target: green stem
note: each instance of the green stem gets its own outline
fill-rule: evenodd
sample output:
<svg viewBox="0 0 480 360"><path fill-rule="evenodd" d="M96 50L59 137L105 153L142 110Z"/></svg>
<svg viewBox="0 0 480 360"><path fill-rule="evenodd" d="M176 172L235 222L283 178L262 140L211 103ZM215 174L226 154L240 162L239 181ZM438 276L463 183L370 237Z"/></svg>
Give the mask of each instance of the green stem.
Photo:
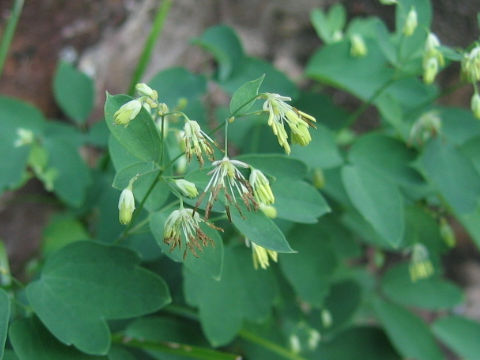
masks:
<svg viewBox="0 0 480 360"><path fill-rule="evenodd" d="M11 14L8 20L3 37L0 44L0 77L1 77L8 52L10 45L14 35L17 23L22 11L24 0L15 0L11 12Z"/></svg>
<svg viewBox="0 0 480 360"><path fill-rule="evenodd" d="M293 360L306 360L305 358L287 349L272 342L253 333L246 330L241 330L238 335L243 339L261 346L270 351L278 355L283 358Z"/></svg>
<svg viewBox="0 0 480 360"><path fill-rule="evenodd" d="M164 0L158 10L155 17L153 25L144 47L140 58L132 78L128 92L129 95L133 95L135 90L135 86L141 79L150 60L151 56L154 46L160 35L162 31L164 23L169 11L172 1L173 0Z"/></svg>
<svg viewBox="0 0 480 360"><path fill-rule="evenodd" d="M261 346L285 359L294 360L307 360L299 355L281 346L274 343L251 332L246 330L241 330L239 333L239 337L243 338L243 339ZM188 308L182 306L176 305L170 305L163 309L163 311L195 321L199 321L198 315L192 310Z"/></svg>
<svg viewBox="0 0 480 360"><path fill-rule="evenodd" d="M358 108L355 112L350 115L345 124L342 128L348 128L354 124L357 120L372 104L383 92L385 90L398 79L394 77L392 77L379 88L378 88L372 96Z"/></svg>
<svg viewBox="0 0 480 360"><path fill-rule="evenodd" d="M224 151L226 158L228 155L228 127L229 121L227 118L225 121L225 137L224 142L225 140L225 146Z"/></svg>

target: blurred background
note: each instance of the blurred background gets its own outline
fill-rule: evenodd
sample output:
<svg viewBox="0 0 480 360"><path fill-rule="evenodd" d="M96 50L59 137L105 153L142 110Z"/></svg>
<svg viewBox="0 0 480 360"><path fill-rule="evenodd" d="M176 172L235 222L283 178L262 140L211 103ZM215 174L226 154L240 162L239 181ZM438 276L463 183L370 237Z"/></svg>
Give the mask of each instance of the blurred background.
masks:
<svg viewBox="0 0 480 360"><path fill-rule="evenodd" d="M52 79L58 60L63 58L76 63L80 69L95 79L97 95L96 108L89 120L90 124L101 120L105 91L116 93L125 92L151 26L155 11L160 2L156 0L88 0L78 1L56 0L26 0L0 81L0 94L20 98L40 108L48 118L61 119L63 115L55 103L52 92ZM310 11L315 7L326 8L337 2L323 0L174 0L159 41L156 46L144 80L160 70L173 66L184 66L197 73L213 67L210 56L191 44L191 39L201 35L207 27L218 24L229 24L237 31L248 54L268 60L299 84L304 84L308 81L301 76L307 60L321 44L309 20ZM35 252L46 223L58 206L37 180L32 180L18 192L10 192L0 196L0 236L7 244L14 272L19 270ZM434 0L433 30L445 45L466 47L479 37L476 14L479 9L479 1ZM456 226L459 246L448 255L447 265L448 275L467 289L466 315L480 319L480 259L477 251L461 228ZM377 16L385 20L392 30L394 19L394 7L383 6L376 0L350 0L341 2L347 9L348 17ZM442 99L445 104L469 107L471 87L465 87ZM341 92L326 88L336 104L352 109L358 105L357 100ZM13 0L0 0L0 37L3 33ZM446 86L458 80L458 67L442 72L439 83ZM357 130L362 131L369 127L375 112L367 112ZM85 149L84 157L89 158L89 149Z"/></svg>

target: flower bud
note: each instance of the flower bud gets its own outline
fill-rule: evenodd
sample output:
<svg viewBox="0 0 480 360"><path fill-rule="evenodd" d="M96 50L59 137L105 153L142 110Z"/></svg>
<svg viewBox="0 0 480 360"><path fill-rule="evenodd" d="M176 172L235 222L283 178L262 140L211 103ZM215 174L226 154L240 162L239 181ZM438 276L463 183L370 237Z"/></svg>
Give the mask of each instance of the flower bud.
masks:
<svg viewBox="0 0 480 360"><path fill-rule="evenodd" d="M254 195L257 202L267 205L274 203L275 199L267 178L260 170L252 168L249 179L249 182L253 189Z"/></svg>
<svg viewBox="0 0 480 360"><path fill-rule="evenodd" d="M188 181L184 179L179 179L174 181L175 184L182 193L183 195L188 197L190 198L194 198L198 196L198 191L194 183Z"/></svg>
<svg viewBox="0 0 480 360"><path fill-rule="evenodd" d="M480 119L480 95L477 93L476 93L472 96L471 103L471 108L474 116L478 119Z"/></svg>
<svg viewBox="0 0 480 360"><path fill-rule="evenodd" d="M323 189L325 185L325 178L322 169L318 168L315 168L313 172L313 185L318 189Z"/></svg>
<svg viewBox="0 0 480 360"><path fill-rule="evenodd" d="M135 201L134 196L132 190L132 182L122 192L119 199L118 210L119 208L119 219L120 223L126 225L130 223L132 218L132 215L135 209Z"/></svg>
<svg viewBox="0 0 480 360"><path fill-rule="evenodd" d="M394 5L398 4L398 1L396 0L379 0L382 5Z"/></svg>
<svg viewBox="0 0 480 360"><path fill-rule="evenodd" d="M157 91L150 88L147 84L143 83L137 83L135 87L136 90L139 95L146 96L156 101L158 99L158 95Z"/></svg>
<svg viewBox="0 0 480 360"><path fill-rule="evenodd" d="M321 318L322 324L324 328L330 328L333 323L332 316L329 310L327 309L322 309L321 312Z"/></svg>
<svg viewBox="0 0 480 360"><path fill-rule="evenodd" d="M449 247L454 247L456 242L455 234L453 230L450 225L445 218L442 217L440 220L440 233L441 237L444 241Z"/></svg>
<svg viewBox="0 0 480 360"><path fill-rule="evenodd" d="M267 269L269 266L269 258L271 258L274 262L278 262L278 253L275 251L260 246L251 241L253 262L255 270L257 270L259 266L263 269ZM246 238L247 244L251 243L247 239Z"/></svg>
<svg viewBox="0 0 480 360"><path fill-rule="evenodd" d="M436 57L431 57L425 62L424 67L423 79L425 83L425 84L429 84L433 83L438 72L438 61Z"/></svg>
<svg viewBox="0 0 480 360"><path fill-rule="evenodd" d="M362 36L358 34L353 34L351 37L351 47L350 52L351 56L356 57L362 57L366 55L367 53L367 48L364 40Z"/></svg>
<svg viewBox="0 0 480 360"><path fill-rule="evenodd" d="M469 53L464 54L461 64L462 77L470 82L476 82L480 80L480 46L476 46L476 47L472 49Z"/></svg>
<svg viewBox="0 0 480 360"><path fill-rule="evenodd" d="M271 205L267 205L263 203L260 203L259 206L260 210L269 218L273 219L277 217L278 213L275 207Z"/></svg>
<svg viewBox="0 0 480 360"><path fill-rule="evenodd" d="M16 140L14 142L14 146L16 147L20 147L26 145L32 144L34 140L34 135L32 131L24 128L18 128L16 132L17 136Z"/></svg>
<svg viewBox="0 0 480 360"><path fill-rule="evenodd" d="M429 257L428 251L423 244L418 243L413 246L411 258L411 261L409 265L409 271L411 280L414 282L420 279L424 279L430 277L434 272L433 265Z"/></svg>
<svg viewBox="0 0 480 360"><path fill-rule="evenodd" d="M412 36L415 31L418 25L417 13L414 6L413 8L413 5L407 15L403 29L403 34L406 36Z"/></svg>
<svg viewBox="0 0 480 360"><path fill-rule="evenodd" d="M141 110L142 106L141 102L135 99L128 102L121 106L114 114L114 124L128 126L129 122L135 118Z"/></svg>

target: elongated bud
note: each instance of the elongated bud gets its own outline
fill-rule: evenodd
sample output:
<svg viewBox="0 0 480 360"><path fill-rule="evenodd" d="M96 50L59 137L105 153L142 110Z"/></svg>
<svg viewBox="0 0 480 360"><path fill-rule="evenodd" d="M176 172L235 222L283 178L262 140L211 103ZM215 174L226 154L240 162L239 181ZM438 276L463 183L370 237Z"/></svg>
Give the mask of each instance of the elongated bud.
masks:
<svg viewBox="0 0 480 360"><path fill-rule="evenodd" d="M449 247L454 247L456 243L456 239L455 234L453 230L450 225L445 218L442 217L440 220L440 233L441 237L444 241Z"/></svg>
<svg viewBox="0 0 480 360"><path fill-rule="evenodd" d="M424 65L424 68L423 79L426 84L430 84L433 83L438 72L439 65L436 57L432 57L428 59Z"/></svg>
<svg viewBox="0 0 480 360"><path fill-rule="evenodd" d="M271 205L268 205L261 203L259 205L260 210L269 218L273 219L276 218L278 213L275 207Z"/></svg>
<svg viewBox="0 0 480 360"><path fill-rule="evenodd" d="M114 114L114 123L118 125L123 125L128 126L129 122L137 116L140 111L142 107L142 103L138 100L131 100L120 107Z"/></svg>
<svg viewBox="0 0 480 360"><path fill-rule="evenodd" d="M396 0L379 0L382 5L394 5L398 4L398 1Z"/></svg>
<svg viewBox="0 0 480 360"><path fill-rule="evenodd" d="M364 40L362 36L358 34L353 34L351 37L351 47L350 52L351 56L356 57L362 57L366 55L367 53L367 47Z"/></svg>
<svg viewBox="0 0 480 360"><path fill-rule="evenodd" d="M413 8L413 5L407 15L403 29L403 34L406 36L412 36L415 31L418 25L417 13L414 6Z"/></svg>
<svg viewBox="0 0 480 360"><path fill-rule="evenodd" d="M135 87L136 90L139 95L146 96L155 101L158 99L158 94L156 90L154 90L144 83L137 83Z"/></svg>
<svg viewBox="0 0 480 360"><path fill-rule="evenodd" d="M179 179L174 181L179 190L181 191L183 195L188 197L190 198L194 198L198 196L198 191L194 183L188 181L184 179Z"/></svg>
<svg viewBox="0 0 480 360"><path fill-rule="evenodd" d="M476 47L472 49L469 53L464 54L461 65L461 69L462 77L470 82L476 82L480 80L480 46L476 46Z"/></svg>
<svg viewBox="0 0 480 360"><path fill-rule="evenodd" d="M428 251L424 245L418 243L413 246L410 264L409 267L410 279L414 282L420 279L424 279L430 277L434 272L433 265L429 257Z"/></svg>
<svg viewBox="0 0 480 360"><path fill-rule="evenodd" d="M325 186L325 178L322 169L318 168L315 168L313 172L313 185L318 189L323 189Z"/></svg>
<svg viewBox="0 0 480 360"><path fill-rule="evenodd" d="M29 145L33 143L34 139L34 135L32 131L24 128L18 128L16 132L17 136L17 137L14 142L14 146L16 147L20 147L25 145Z"/></svg>
<svg viewBox="0 0 480 360"><path fill-rule="evenodd" d="M275 199L267 178L260 170L252 168L249 179L249 182L253 189L254 195L257 202L267 205L274 203Z"/></svg>
<svg viewBox="0 0 480 360"><path fill-rule="evenodd" d="M480 119L480 95L477 93L476 93L472 96L471 103L471 108L474 116L478 119Z"/></svg>
<svg viewBox="0 0 480 360"><path fill-rule="evenodd" d="M126 225L130 223L132 218L132 215L135 209L135 201L134 196L132 190L132 180L129 184L122 192L119 199L118 210L119 208L119 219L120 223Z"/></svg>

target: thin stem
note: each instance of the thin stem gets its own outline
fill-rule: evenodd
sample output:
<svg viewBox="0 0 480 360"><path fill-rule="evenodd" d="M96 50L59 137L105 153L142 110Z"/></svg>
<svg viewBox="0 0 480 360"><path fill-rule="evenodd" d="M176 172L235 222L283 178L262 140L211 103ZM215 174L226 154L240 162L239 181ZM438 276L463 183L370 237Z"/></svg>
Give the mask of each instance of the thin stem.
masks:
<svg viewBox="0 0 480 360"><path fill-rule="evenodd" d="M159 37L161 33L172 2L172 0L164 0L158 10L155 17L153 25L144 47L140 58L131 80L130 86L128 92L129 95L133 95L135 90L135 86L141 79L150 60L153 49L155 44Z"/></svg>
<svg viewBox="0 0 480 360"><path fill-rule="evenodd" d="M241 330L238 335L243 339L261 346L270 351L286 359L295 360L306 360L305 358L289 350L255 334L246 330Z"/></svg>
<svg viewBox="0 0 480 360"><path fill-rule="evenodd" d="M224 142L225 140L225 146L224 151L226 158L228 155L228 127L229 121L227 118L225 121L225 137Z"/></svg>
<svg viewBox="0 0 480 360"><path fill-rule="evenodd" d="M293 360L307 360L299 355L281 346L274 343L251 332L246 330L241 330L239 333L239 337L243 338L243 339L261 346L270 351L286 359ZM186 307L177 305L170 305L163 309L163 311L192 320L199 321L198 315L192 310Z"/></svg>
<svg viewBox="0 0 480 360"><path fill-rule="evenodd" d="M163 170L164 163L163 165L164 160L165 144L166 137L165 134L165 117L163 114L161 117L161 148L160 161L160 165L162 168Z"/></svg>
<svg viewBox="0 0 480 360"><path fill-rule="evenodd" d="M112 342L129 347L156 351L164 353L193 359L208 360L240 360L241 356L237 355L215 350L177 343L164 341L158 342L140 340L128 338L121 335L116 335L112 336Z"/></svg>
<svg viewBox="0 0 480 360"><path fill-rule="evenodd" d="M378 88L372 96L358 108L355 112L350 115L345 124L342 128L347 128L353 125L357 120L372 104L383 92L385 90L398 79L394 77L392 77L379 88Z"/></svg>
<svg viewBox="0 0 480 360"><path fill-rule="evenodd" d="M129 230L127 236L135 233L144 226L149 223L150 219L150 215L146 217L146 218L139 222Z"/></svg>
<svg viewBox="0 0 480 360"><path fill-rule="evenodd" d="M24 0L15 0L11 12L11 14L8 20L3 37L0 44L0 77L1 77L3 70L4 65L6 60L9 48L15 32L16 26L22 11Z"/></svg>

